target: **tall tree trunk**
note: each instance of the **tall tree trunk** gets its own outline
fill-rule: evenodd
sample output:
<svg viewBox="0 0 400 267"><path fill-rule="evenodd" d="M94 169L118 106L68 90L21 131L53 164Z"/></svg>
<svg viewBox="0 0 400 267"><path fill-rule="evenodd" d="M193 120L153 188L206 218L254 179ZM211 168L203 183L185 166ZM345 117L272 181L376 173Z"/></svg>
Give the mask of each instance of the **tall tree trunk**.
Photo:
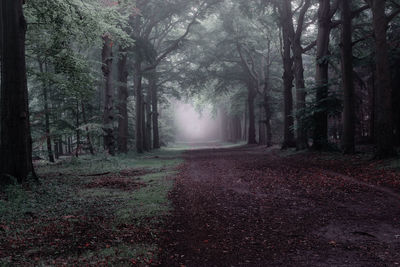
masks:
<svg viewBox="0 0 400 267"><path fill-rule="evenodd" d="M103 65L102 64L103 79L104 81L103 90L103 145L104 149L108 151L109 154L114 155L115 149L113 127L113 121L114 117L113 110L113 101L114 93L112 85L112 67L113 63L112 42L108 34L104 34L103 37L102 61Z"/></svg>
<svg viewBox="0 0 400 267"><path fill-rule="evenodd" d="M134 65L134 84L136 101L135 105L136 109L136 134L136 150L139 154L144 152L143 139L144 138L143 133L143 111L142 104L143 102L142 85L141 62L136 62Z"/></svg>
<svg viewBox="0 0 400 267"><path fill-rule="evenodd" d="M317 51L316 60L316 74L315 78L316 88L316 102L315 125L313 140L313 149L322 150L327 147L328 141L328 113L326 109L326 99L328 96L328 91L329 89L328 84L329 78L328 74L329 58L328 60L329 52L329 44L331 28L331 7L330 0L319 0L318 19L318 32L316 46Z"/></svg>
<svg viewBox="0 0 400 267"><path fill-rule="evenodd" d="M255 110L254 103L256 95L256 94L255 90L253 86L255 86L250 82L249 81L248 90L248 96L249 120L248 139L248 144L257 144L256 138L255 119Z"/></svg>
<svg viewBox="0 0 400 267"><path fill-rule="evenodd" d="M146 136L147 135L146 128L146 105L144 95L143 93L142 98L141 108L142 110L142 120L141 118L142 124L142 136L143 148L145 151L149 151L149 148L147 147Z"/></svg>
<svg viewBox="0 0 400 267"><path fill-rule="evenodd" d="M375 123L376 153L376 158L383 158L392 156L396 154L393 145L393 124L392 101L392 91L390 69L390 64L388 56L387 31L388 25L388 20L385 13L385 5L386 1L380 0L367 0L372 10L375 42L376 79L376 110Z"/></svg>
<svg viewBox="0 0 400 267"><path fill-rule="evenodd" d="M284 137L282 145L282 149L290 148L296 146L293 130L294 126L293 111L293 97L292 93L293 83L293 61L291 57L291 43L290 39L289 32L283 18L281 18L282 22L282 29L283 49L282 53L284 69L283 79L284 87Z"/></svg>
<svg viewBox="0 0 400 267"><path fill-rule="evenodd" d="M303 117L304 111L306 107L306 96L304 76L304 71L302 55L302 49L301 45L300 40L295 40L293 45L294 63L294 69L296 89L296 111L297 131L296 129L297 135L296 146L297 150L302 150L308 148L307 135L307 130L305 127Z"/></svg>
<svg viewBox="0 0 400 267"><path fill-rule="evenodd" d="M57 160L58 160L60 155L59 151L59 147L57 143L55 141L54 146L54 155Z"/></svg>
<svg viewBox="0 0 400 267"><path fill-rule="evenodd" d="M342 21L341 44L341 53L342 75L342 83L344 95L343 104L344 104L343 117L343 126L342 149L345 154L354 153L355 149L354 137L355 133L355 124L354 95L353 72L352 36L352 25L351 8L350 10L351 0L341 0L341 13Z"/></svg>
<svg viewBox="0 0 400 267"><path fill-rule="evenodd" d="M268 95L264 95L264 106L265 118L266 136L266 144L268 147L272 146L272 135L271 118L272 114L271 113L270 103Z"/></svg>
<svg viewBox="0 0 400 267"><path fill-rule="evenodd" d="M148 151L152 149L152 141L151 143L152 135L152 113L151 106L152 102L151 95L152 97L151 91L151 87L149 86L148 85L147 89L145 105L146 119L146 130L145 143Z"/></svg>
<svg viewBox="0 0 400 267"><path fill-rule="evenodd" d="M301 113L305 110L306 98L303 62L302 56L303 50L301 43L302 31L303 33L305 15L311 4L310 0L301 1L302 3L297 20L296 31L294 27L292 5L292 0L283 0L279 2L280 21L282 29L284 46L283 48L284 60L284 67L287 77L284 76L284 83L290 83L290 90L292 85L292 80L289 75L294 74L296 89L296 103L297 113L296 117L297 121L297 134L296 147L299 151L308 147L307 136L307 132L304 124L301 118ZM290 51L285 51L288 45L291 47L293 54L293 74L292 71L292 66L288 67L291 62L291 58Z"/></svg>
<svg viewBox="0 0 400 267"><path fill-rule="evenodd" d="M86 135L87 143L89 150L92 155L94 155L94 150L91 139L88 126L87 126L86 127ZM82 101L81 105L82 111L82 118L85 125L86 123L86 126L88 122L87 123L86 111L84 103Z"/></svg>
<svg viewBox="0 0 400 267"><path fill-rule="evenodd" d="M79 156L80 144L81 144L80 139L80 131L79 126L80 128L79 111L79 101L77 98L76 109L76 147L75 156L77 157Z"/></svg>
<svg viewBox="0 0 400 267"><path fill-rule="evenodd" d="M128 111L127 107L128 95L128 87L127 80L128 82L127 61L127 50L119 46L118 69L118 80L119 84L118 91L118 104L117 106L119 114L118 121L118 151L121 153L128 153Z"/></svg>
<svg viewBox="0 0 400 267"><path fill-rule="evenodd" d="M245 103L245 110L243 115L244 117L243 135L242 139L245 140L247 140L248 134L248 100L246 100Z"/></svg>
<svg viewBox="0 0 400 267"><path fill-rule="evenodd" d="M102 62L102 69L104 80L104 109L103 118L104 146L110 155L115 155L114 129L113 122L114 118L113 109L113 102L114 92L112 84L112 66L113 60L112 45L112 41L109 35L105 34L103 37Z"/></svg>
<svg viewBox="0 0 400 267"><path fill-rule="evenodd" d="M266 130L266 126L264 118L263 119L265 113L263 111L263 106L264 105L260 104L259 109L259 145L266 145L267 141Z"/></svg>
<svg viewBox="0 0 400 267"><path fill-rule="evenodd" d="M72 141L70 135L67 140L67 146L68 154L71 155L72 151Z"/></svg>
<svg viewBox="0 0 400 267"><path fill-rule="evenodd" d="M159 149L160 147L159 133L158 116L159 118L158 109L158 103L157 74L155 70L150 74L149 79L149 84L151 92L152 115L152 119L153 137L153 148L155 149Z"/></svg>
<svg viewBox="0 0 400 267"><path fill-rule="evenodd" d="M62 136L60 136L57 142L59 154L61 155L65 154L64 153L63 145Z"/></svg>
<svg viewBox="0 0 400 267"><path fill-rule="evenodd" d="M10 175L17 178L18 182L24 182L30 173L35 177L32 161L32 140L30 132L28 97L25 55L25 42L26 22L24 17L22 7L24 0L1 0L2 21L3 27L2 35L3 45L1 60L2 58L1 79L1 107L0 154L0 174L6 174L0 178L0 182L5 183L9 182L6 175Z"/></svg>
<svg viewBox="0 0 400 267"><path fill-rule="evenodd" d="M47 79L43 77L42 91L44 104L45 124L45 128L46 142L47 146L48 158L50 162L54 162L54 157L52 147L51 137L50 126L50 113L48 105L48 84L46 80ZM43 67L43 61L42 63L40 59L38 59L39 69L41 74L44 75L45 73ZM46 69L46 74L47 72L47 67L45 67Z"/></svg>

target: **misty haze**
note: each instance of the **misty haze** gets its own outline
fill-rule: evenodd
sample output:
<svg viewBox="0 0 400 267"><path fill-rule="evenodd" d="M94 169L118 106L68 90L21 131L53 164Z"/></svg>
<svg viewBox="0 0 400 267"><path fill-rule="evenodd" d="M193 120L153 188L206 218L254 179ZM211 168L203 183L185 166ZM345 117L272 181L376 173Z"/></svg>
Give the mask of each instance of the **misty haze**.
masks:
<svg viewBox="0 0 400 267"><path fill-rule="evenodd" d="M27 0L0 0L0 266L164 266L169 267L298 266L400 266L400 0Z"/></svg>

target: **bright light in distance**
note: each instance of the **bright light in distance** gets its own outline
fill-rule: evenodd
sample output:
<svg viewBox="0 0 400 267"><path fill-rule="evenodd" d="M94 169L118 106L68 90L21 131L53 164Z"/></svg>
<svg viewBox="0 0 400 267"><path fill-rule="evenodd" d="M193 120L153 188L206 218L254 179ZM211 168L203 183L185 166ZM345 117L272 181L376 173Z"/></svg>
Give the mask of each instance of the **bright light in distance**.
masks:
<svg viewBox="0 0 400 267"><path fill-rule="evenodd" d="M174 118L177 129L177 141L189 142L206 141L213 141L219 138L219 125L218 121L213 118L210 108L204 108L200 115L191 104L175 101L174 105L175 113Z"/></svg>

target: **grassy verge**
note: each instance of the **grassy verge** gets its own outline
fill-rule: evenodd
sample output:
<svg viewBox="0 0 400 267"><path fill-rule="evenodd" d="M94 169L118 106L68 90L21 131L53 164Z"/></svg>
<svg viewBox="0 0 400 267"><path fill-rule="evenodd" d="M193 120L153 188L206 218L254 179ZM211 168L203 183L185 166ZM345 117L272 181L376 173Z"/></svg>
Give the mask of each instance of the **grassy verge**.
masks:
<svg viewBox="0 0 400 267"><path fill-rule="evenodd" d="M143 155L130 154L114 157L102 155L91 157L69 158L55 164L38 163L37 171L41 178L39 185L33 183L22 186L10 186L1 190L0 195L0 266L11 266L84 265L98 265L125 266L130 264L147 265L157 262L158 247L157 242L164 216L168 214L171 208L167 196L173 182L167 178L176 174L176 167L182 162L180 150L161 150Z"/></svg>

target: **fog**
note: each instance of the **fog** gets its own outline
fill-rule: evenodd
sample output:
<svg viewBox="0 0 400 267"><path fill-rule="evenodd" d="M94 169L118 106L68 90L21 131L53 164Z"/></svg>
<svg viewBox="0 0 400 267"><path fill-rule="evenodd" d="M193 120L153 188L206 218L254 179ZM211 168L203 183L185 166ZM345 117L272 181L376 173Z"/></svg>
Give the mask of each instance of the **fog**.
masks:
<svg viewBox="0 0 400 267"><path fill-rule="evenodd" d="M176 129L177 134L176 139L177 142L206 142L218 140L220 136L219 119L212 115L212 111L210 107L202 107L201 112L197 111L191 103L184 103L180 101L174 101L174 121Z"/></svg>

